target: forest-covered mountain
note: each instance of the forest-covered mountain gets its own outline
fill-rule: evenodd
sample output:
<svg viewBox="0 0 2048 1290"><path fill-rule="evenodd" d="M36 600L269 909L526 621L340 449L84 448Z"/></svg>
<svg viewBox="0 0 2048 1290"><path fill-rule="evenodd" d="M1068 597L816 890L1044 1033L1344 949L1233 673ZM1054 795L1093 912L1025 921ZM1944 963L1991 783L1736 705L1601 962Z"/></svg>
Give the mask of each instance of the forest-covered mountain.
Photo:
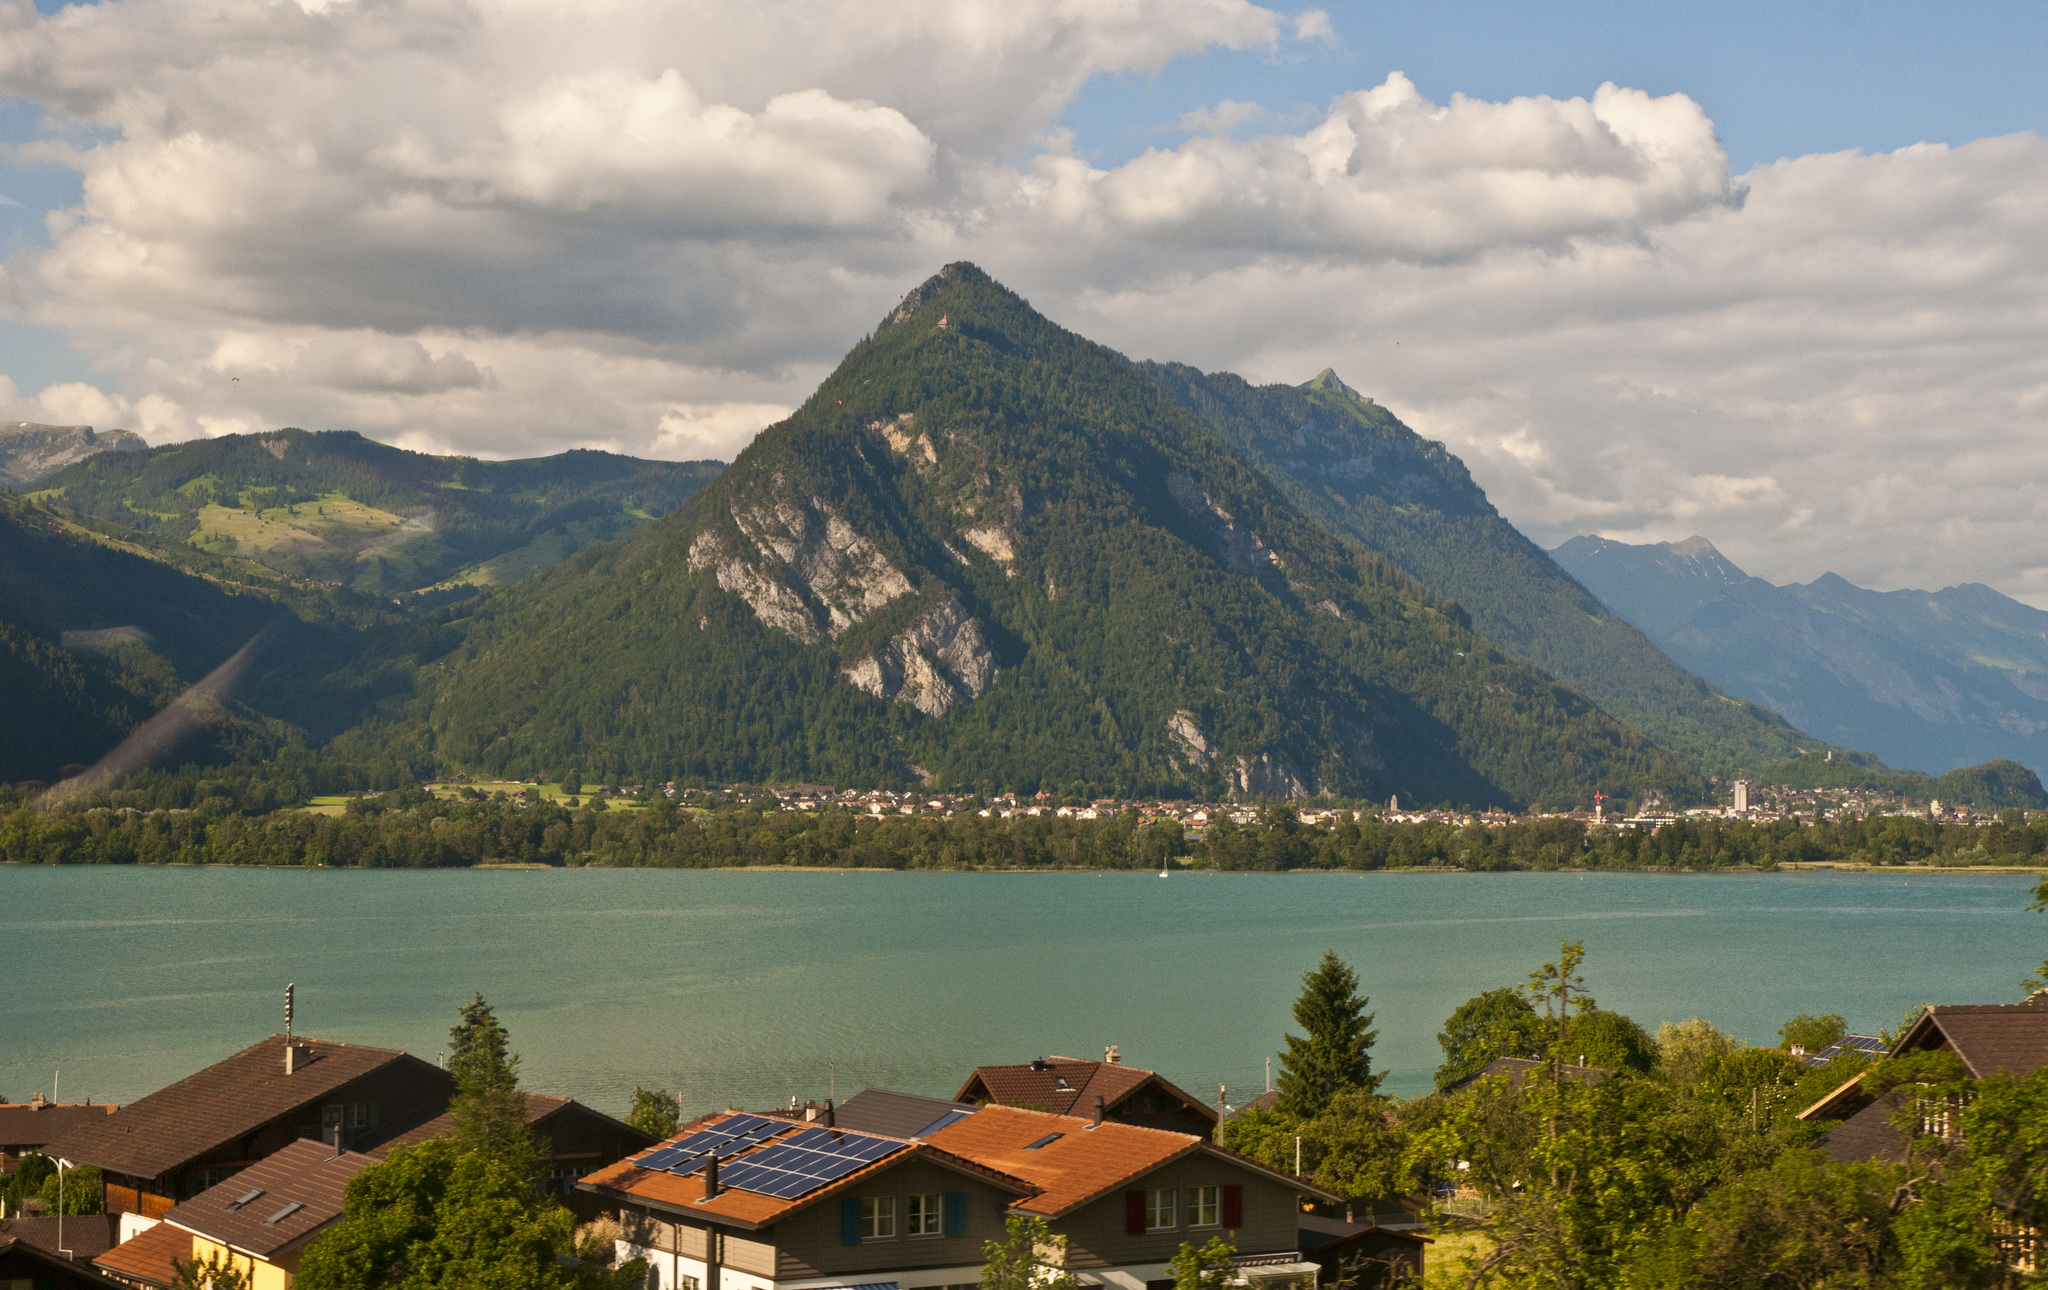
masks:
<svg viewBox="0 0 2048 1290"><path fill-rule="evenodd" d="M1137 370L1239 448L1290 502L1339 533L1385 556L1407 573L1470 612L1475 629L1510 653L1552 674L1620 718L1716 774L1752 773L1822 743L1789 725L1778 713L1724 693L1668 656L1630 622L1616 616L1498 513L1459 459L1326 371L1304 384L1255 386L1230 373L1205 373L1184 365L1145 362Z"/></svg>
<svg viewBox="0 0 2048 1290"><path fill-rule="evenodd" d="M763 432L738 460L675 513L508 588L438 611L326 679L330 689L404 676L413 690L341 742L488 772L529 774L575 767L600 778L814 779L842 783L923 777L936 784L1082 792L1333 793L1475 803L1584 803L1593 790L1695 797L1705 788L1694 768L1472 631L1466 616L1385 560L1340 540L1291 502L1236 449L1119 355L1055 326L971 265L959 264L914 290L788 420Z"/></svg>
<svg viewBox="0 0 2048 1290"><path fill-rule="evenodd" d="M27 422L0 423L0 489L21 491L57 470L102 452L139 452L147 449L145 441L131 432L121 429L99 432L87 425L60 426Z"/></svg>
<svg viewBox="0 0 2048 1290"><path fill-rule="evenodd" d="M2038 770L2048 767L2048 615L1977 583L1933 591L1870 592L1829 573L1806 585L1779 586L1747 574L1700 536L1674 543L1635 545L1584 535L1559 546L1554 556L1613 611L1641 628L1673 657L1731 692L1765 705L1825 739L1874 752L1887 763L1935 775L2003 757Z"/></svg>
<svg viewBox="0 0 2048 1290"><path fill-rule="evenodd" d="M33 496L60 502L69 509L218 554L256 561L289 576L384 595L496 585L514 580L674 509L718 472L721 463L651 461L581 449L546 458L496 462L416 453L371 441L353 432L285 431L188 441L137 452L93 455L39 480Z"/></svg>

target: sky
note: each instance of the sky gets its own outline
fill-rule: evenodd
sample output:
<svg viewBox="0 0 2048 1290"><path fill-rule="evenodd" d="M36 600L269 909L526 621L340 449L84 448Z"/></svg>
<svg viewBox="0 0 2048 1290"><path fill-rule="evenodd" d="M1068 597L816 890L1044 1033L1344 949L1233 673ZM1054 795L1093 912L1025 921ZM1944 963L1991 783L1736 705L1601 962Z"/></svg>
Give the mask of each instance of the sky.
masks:
<svg viewBox="0 0 2048 1290"><path fill-rule="evenodd" d="M1507 517L1546 547L1585 531L1636 542L1705 535L1746 570L1782 583L1833 572L1880 590L1979 582L2048 608L2048 141L2048 8L2037 4L1353 4L1289 10L1234 0L626 0L123 0L73 7L0 0L0 419L128 427L156 443L291 425L352 430L415 449L508 458L588 445L655 457L728 459L803 397L902 293L951 260L972 259L1060 323L1130 354L1296 383L1327 367L1463 458Z"/></svg>

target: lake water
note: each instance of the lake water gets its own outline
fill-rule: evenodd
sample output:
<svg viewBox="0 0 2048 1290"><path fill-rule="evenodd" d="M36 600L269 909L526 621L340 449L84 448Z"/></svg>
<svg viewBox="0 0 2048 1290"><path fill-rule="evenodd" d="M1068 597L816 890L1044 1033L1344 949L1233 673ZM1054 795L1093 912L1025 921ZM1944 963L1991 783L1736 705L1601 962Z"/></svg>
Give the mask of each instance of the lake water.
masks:
<svg viewBox="0 0 2048 1290"><path fill-rule="evenodd" d="M1796 1012L1840 1012L1864 1032L1891 1026L1916 1002L2016 1002L2018 980L2048 956L2048 916L2024 912L2034 877L1820 873L1789 875L1225 875L792 873L614 870L409 872L198 868L29 868L0 868L0 1095L21 1100L62 1072L62 1098L129 1101L280 1029L283 985L297 982L297 1031L321 1038L399 1047L435 1060L459 1004L481 989L510 1029L527 1085L619 1112L634 1084L680 1089L690 1109L778 1102L877 1085L950 1096L974 1066L1058 1054L1099 1058L1108 1043L1209 1101L1223 1082L1236 1102L1262 1088L1265 1057L1280 1046L1301 972L1328 946L1356 965L1378 1018L1375 1062L1396 1094L1423 1092L1440 1057L1435 1037L1450 1009L1482 989L1519 982L1569 938L1587 943L1586 982L1601 1002L1648 1026L1701 1014L1747 1040L1773 1043L1776 1026Z"/></svg>

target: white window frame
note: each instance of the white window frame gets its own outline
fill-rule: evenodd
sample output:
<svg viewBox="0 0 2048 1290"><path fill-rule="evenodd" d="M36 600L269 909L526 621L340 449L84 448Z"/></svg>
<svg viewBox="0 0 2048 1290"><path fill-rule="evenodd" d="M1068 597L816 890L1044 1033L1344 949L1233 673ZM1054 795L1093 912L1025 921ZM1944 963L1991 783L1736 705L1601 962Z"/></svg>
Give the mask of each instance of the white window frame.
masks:
<svg viewBox="0 0 2048 1290"><path fill-rule="evenodd" d="M892 1196L862 1196L862 1242L895 1239L897 1234L896 1213L896 1197Z"/></svg>
<svg viewBox="0 0 2048 1290"><path fill-rule="evenodd" d="M1146 1232L1173 1230L1178 1226L1178 1188L1163 1188L1159 1189L1148 1189L1146 1193Z"/></svg>
<svg viewBox="0 0 2048 1290"><path fill-rule="evenodd" d="M1187 1224L1188 1228L1213 1228L1221 1225L1221 1185L1194 1186L1188 1189Z"/></svg>
<svg viewBox="0 0 2048 1290"><path fill-rule="evenodd" d="M907 1196L905 1234L911 1238L924 1238L942 1236L944 1229L942 1193L918 1193Z"/></svg>

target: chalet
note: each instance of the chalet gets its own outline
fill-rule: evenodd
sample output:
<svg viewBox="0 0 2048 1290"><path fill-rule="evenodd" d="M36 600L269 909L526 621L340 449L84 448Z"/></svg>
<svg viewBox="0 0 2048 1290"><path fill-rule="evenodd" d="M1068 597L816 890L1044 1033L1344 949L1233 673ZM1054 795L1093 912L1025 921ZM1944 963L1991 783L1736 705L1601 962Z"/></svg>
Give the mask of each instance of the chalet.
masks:
<svg viewBox="0 0 2048 1290"><path fill-rule="evenodd" d="M1120 1123L1213 1138L1219 1118L1218 1112L1153 1071L1124 1065L1116 1047L1110 1047L1103 1061L1054 1056L1016 1065L979 1066L974 1071L953 1100L966 1104L1007 1106L1066 1115L1092 1116L1099 1102L1104 1118Z"/></svg>
<svg viewBox="0 0 2048 1290"><path fill-rule="evenodd" d="M2048 991L2015 1005L1946 1005L1929 1007L1888 1051L1891 1057L1914 1051L1950 1051L1956 1055L1972 1078L1984 1079L1999 1073L2023 1079L2048 1062ZM1890 1163L1903 1159L1907 1144L1893 1121L1908 1094L1899 1091L1881 1099L1866 1093L1859 1073L1799 1114L1802 1122L1834 1124L1821 1144L1829 1158L1840 1161L1876 1159Z"/></svg>
<svg viewBox="0 0 2048 1290"><path fill-rule="evenodd" d="M1299 1218L1299 1237L1303 1260L1319 1265L1318 1286L1323 1290L1372 1290L1399 1285L1422 1285L1424 1278L1424 1254L1432 1239L1411 1228L1393 1229L1306 1213Z"/></svg>
<svg viewBox="0 0 2048 1290"><path fill-rule="evenodd" d="M14 1239L48 1252L63 1255L75 1262L90 1261L117 1244L119 1219L113 1216L99 1215L72 1215L60 1219L54 1216L16 1217L0 1221L0 1240Z"/></svg>
<svg viewBox="0 0 2048 1290"><path fill-rule="evenodd" d="M1217 1147L1201 1135L1000 1105L941 1105L941 1113L918 1132L882 1134L843 1127L832 1112L813 1122L731 1112L704 1117L665 1144L586 1177L578 1186L621 1208L620 1257L650 1261L650 1290L825 1290L829 1287L891 1287L895 1290L964 1290L980 1280L986 1241L1002 1239L1012 1215L1036 1216L1066 1240L1066 1266L1093 1283L1128 1290L1171 1287L1168 1262L1184 1242L1223 1234L1238 1248L1242 1275L1255 1287L1305 1286L1319 1270L1300 1259L1297 1221L1303 1197L1335 1204L1339 1199L1313 1184ZM885 1098L868 1101L857 1119L885 1112L912 1118L931 1108Z"/></svg>
<svg viewBox="0 0 2048 1290"><path fill-rule="evenodd" d="M593 1218L605 1207L594 1196L575 1190L575 1183L585 1176L655 1144L654 1137L569 1098L527 1093L527 1126L539 1140L545 1164L544 1189L556 1195L581 1221ZM397 1146L410 1145L454 1131L452 1116L444 1112L378 1142L368 1149L380 1158Z"/></svg>
<svg viewBox="0 0 2048 1290"><path fill-rule="evenodd" d="M375 1156L339 1148L330 1142L302 1138L290 1144L169 1210L160 1221L93 1261L101 1272L131 1286L152 1290L172 1284L177 1263L220 1258L231 1260L249 1275L251 1290L289 1290L307 1245L343 1215L347 1181L377 1161Z"/></svg>
<svg viewBox="0 0 2048 1290"><path fill-rule="evenodd" d="M103 1170L107 1211L155 1218L303 1137L332 1141L338 1129L344 1146L358 1146L390 1123L416 1123L447 1108L453 1081L439 1068L400 1051L324 1041L274 1036L120 1109L67 1131L48 1145L48 1153L72 1166L93 1165Z"/></svg>
<svg viewBox="0 0 2048 1290"><path fill-rule="evenodd" d="M117 1108L110 1104L62 1104L51 1102L37 1094L24 1103L0 1103L0 1174L14 1173L23 1155L42 1152L47 1145L72 1130L102 1119Z"/></svg>

